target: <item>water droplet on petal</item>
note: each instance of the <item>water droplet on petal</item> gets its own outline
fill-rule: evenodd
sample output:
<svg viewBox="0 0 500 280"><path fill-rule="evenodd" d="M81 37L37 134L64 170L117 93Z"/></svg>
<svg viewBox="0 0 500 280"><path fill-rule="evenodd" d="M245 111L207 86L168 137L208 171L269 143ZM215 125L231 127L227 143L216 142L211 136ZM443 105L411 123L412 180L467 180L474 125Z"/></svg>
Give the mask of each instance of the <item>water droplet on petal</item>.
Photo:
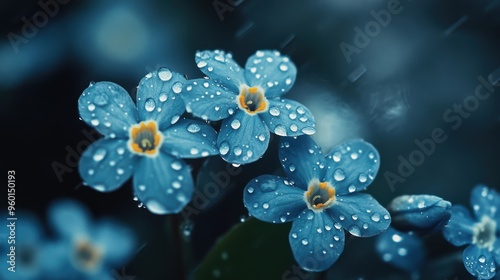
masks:
<svg viewBox="0 0 500 280"><path fill-rule="evenodd" d="M169 81L172 77L172 72L167 68L160 68L158 71L158 75L161 80L164 81Z"/></svg>
<svg viewBox="0 0 500 280"><path fill-rule="evenodd" d="M282 125L277 125L274 130L274 133L277 135L281 136L285 136L287 135L286 128Z"/></svg>
<svg viewBox="0 0 500 280"><path fill-rule="evenodd" d="M289 166L289 168L290 172L294 172L296 169L295 164L294 166L293 164Z"/></svg>
<svg viewBox="0 0 500 280"><path fill-rule="evenodd" d="M249 194L250 192L250 194L254 192L254 188L253 187L249 187L247 190Z"/></svg>
<svg viewBox="0 0 500 280"><path fill-rule="evenodd" d="M93 119L92 118L91 123L93 126L98 126L100 122L99 121L98 119Z"/></svg>
<svg viewBox="0 0 500 280"><path fill-rule="evenodd" d="M237 156L240 156L242 153L242 149L240 147L236 147L233 152L235 152L233 153Z"/></svg>
<svg viewBox="0 0 500 280"><path fill-rule="evenodd" d="M171 168L175 170L177 170L177 171L182 169L182 165L179 161L175 161L171 163Z"/></svg>
<svg viewBox="0 0 500 280"><path fill-rule="evenodd" d="M269 204L267 203L265 203L261 206L265 209L268 209L269 208Z"/></svg>
<svg viewBox="0 0 500 280"><path fill-rule="evenodd" d="M358 226L352 225L348 228L348 230L351 234L355 236L360 237L361 233L360 228Z"/></svg>
<svg viewBox="0 0 500 280"><path fill-rule="evenodd" d="M193 133L199 132L201 129L199 125L194 123L190 124L187 128L187 131Z"/></svg>
<svg viewBox="0 0 500 280"><path fill-rule="evenodd" d="M164 102L168 99L168 95L165 93L161 93L159 97L160 102Z"/></svg>
<svg viewBox="0 0 500 280"><path fill-rule="evenodd" d="M273 116L279 116L280 114L280 110L276 107L272 107L269 109L269 113Z"/></svg>
<svg viewBox="0 0 500 280"><path fill-rule="evenodd" d="M104 93L97 93L94 98L93 101L96 105L100 106L104 106L108 104L109 97Z"/></svg>
<svg viewBox="0 0 500 280"><path fill-rule="evenodd" d="M260 134L258 137L259 140L261 141L265 141L266 138L264 134Z"/></svg>
<svg viewBox="0 0 500 280"><path fill-rule="evenodd" d="M284 216L280 217L280 221L284 223L285 221L286 223L286 218L287 217Z"/></svg>
<svg viewBox="0 0 500 280"><path fill-rule="evenodd" d="M301 131L305 134L308 135L312 135L316 133L316 129L312 127L305 127L307 128L303 128Z"/></svg>
<svg viewBox="0 0 500 280"><path fill-rule="evenodd" d="M197 63L197 67L200 68L202 68L206 66L207 64L207 62L203 61L201 61Z"/></svg>
<svg viewBox="0 0 500 280"><path fill-rule="evenodd" d="M375 222L379 222L380 220L380 215L376 213L371 216L371 220Z"/></svg>
<svg viewBox="0 0 500 280"><path fill-rule="evenodd" d="M261 191L266 192L271 192L276 190L277 188L277 184L274 180L270 180L270 181L265 182L260 185L260 187Z"/></svg>
<svg viewBox="0 0 500 280"><path fill-rule="evenodd" d="M146 111L151 112L155 109L156 105L155 101L151 98L147 98L145 102L145 107Z"/></svg>
<svg viewBox="0 0 500 280"><path fill-rule="evenodd" d="M302 239L301 243L304 245L307 245L309 243L307 239Z"/></svg>
<svg viewBox="0 0 500 280"><path fill-rule="evenodd" d="M182 90L182 84L179 82L175 82L177 83L174 83L172 87L172 91L177 94L179 94Z"/></svg>
<svg viewBox="0 0 500 280"><path fill-rule="evenodd" d="M107 152L104 148L100 148L96 150L93 156L93 160L97 162L101 161L102 160L103 160L107 153Z"/></svg>
<svg viewBox="0 0 500 280"><path fill-rule="evenodd" d="M88 106L88 110L91 112L95 110L95 108L96 108L94 104L89 104Z"/></svg>
<svg viewBox="0 0 500 280"><path fill-rule="evenodd" d="M167 211L161 203L154 199L147 201L145 204L149 211L156 214L165 214Z"/></svg>
<svg viewBox="0 0 500 280"><path fill-rule="evenodd" d="M146 186L144 185L139 185L138 188L140 191L145 191L146 190Z"/></svg>
<svg viewBox="0 0 500 280"><path fill-rule="evenodd" d="M240 128L241 124L239 120L238 119L234 119L231 123L231 127L236 130L236 129Z"/></svg>
<svg viewBox="0 0 500 280"><path fill-rule="evenodd" d="M359 182L364 183L367 181L367 175L363 173L360 173L358 177Z"/></svg>
<svg viewBox="0 0 500 280"><path fill-rule="evenodd" d="M351 194L352 193L356 191L356 187L354 185L350 184L348 188L348 190Z"/></svg>
<svg viewBox="0 0 500 280"><path fill-rule="evenodd" d="M284 72L288 70L288 66L285 64L281 64L279 67L280 70Z"/></svg>
<svg viewBox="0 0 500 280"><path fill-rule="evenodd" d="M229 144L227 142L223 142L220 144L219 151L221 155L226 155L229 151L230 147L229 149Z"/></svg>
<svg viewBox="0 0 500 280"><path fill-rule="evenodd" d="M345 178L345 172L341 169L337 169L336 171L335 169L334 175L334 179L337 181L343 181Z"/></svg>

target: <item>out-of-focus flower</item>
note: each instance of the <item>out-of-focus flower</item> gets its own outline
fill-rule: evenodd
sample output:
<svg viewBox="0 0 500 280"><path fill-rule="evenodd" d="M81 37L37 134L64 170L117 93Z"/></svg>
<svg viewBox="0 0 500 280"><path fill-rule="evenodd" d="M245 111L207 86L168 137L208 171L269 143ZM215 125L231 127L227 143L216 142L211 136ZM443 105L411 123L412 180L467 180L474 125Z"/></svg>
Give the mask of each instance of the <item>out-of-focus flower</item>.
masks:
<svg viewBox="0 0 500 280"><path fill-rule="evenodd" d="M500 265L500 212L498 208L500 207L500 196L497 192L482 185L478 185L472 191L470 200L473 209L474 217L472 217L469 210L460 205L453 206L451 218L448 224L443 230L443 234L446 240L456 246L469 245L463 252L463 261L466 268L470 274L481 279L490 279L494 277L496 273L496 265Z"/></svg>
<svg viewBox="0 0 500 280"><path fill-rule="evenodd" d="M120 267L126 263L134 252L135 246L135 238L132 232L127 228L115 221L111 220L103 220L96 222L92 221L89 214L84 206L75 201L69 200L62 200L51 205L48 213L48 217L52 227L60 239L52 244L48 251L47 249L48 257L52 258L52 253L60 257L55 259L59 265L51 264L51 267L60 271L61 278L54 277L54 279L111 279L111 273L113 268Z"/></svg>
<svg viewBox="0 0 500 280"><path fill-rule="evenodd" d="M361 140L348 141L336 147L325 157L314 141L308 135L294 138L281 138L279 157L287 178L269 175L262 175L248 183L244 191L244 203L250 214L258 219L274 223L293 222L289 237L289 240L294 257L302 268L312 271L321 271L330 267L342 253L344 245L344 229L348 230L352 235L360 237L369 237L379 234L388 228L391 220L389 213L371 195L358 192L367 188L374 179L380 165L378 151L370 144Z"/></svg>
<svg viewBox="0 0 500 280"><path fill-rule="evenodd" d="M190 201L193 191L193 181L190 167L180 158L196 158L219 154L216 145L216 133L207 123L179 118L185 111L184 103L178 95L185 80L181 75L162 67L159 70L148 74L139 84L137 94L137 108L127 92L119 85L109 82L92 83L81 95L79 101L79 111L82 119L105 136L87 148L80 159L79 172L85 183L98 191L105 192L116 190L133 175L133 183L135 194L152 213L159 214L177 213Z"/></svg>
<svg viewBox="0 0 500 280"><path fill-rule="evenodd" d="M439 231L446 225L451 215L451 203L442 199L442 198L430 195L404 195L395 198L388 207L391 214L394 227L404 231Z"/></svg>
<svg viewBox="0 0 500 280"><path fill-rule="evenodd" d="M269 143L270 131L280 136L288 136L311 135L316 132L314 118L311 112L304 106L298 102L280 98L289 91L294 84L297 71L295 66L288 57L282 55L276 51L257 51L255 55L249 57L244 70L232 59L232 55L219 50L198 52L195 57L197 65L210 79L197 79L188 81L181 95L185 99L187 111L202 119L214 121L223 120L217 142L222 158L230 163L245 164L258 160L266 151Z"/></svg>
<svg viewBox="0 0 500 280"><path fill-rule="evenodd" d="M396 267L411 272L416 271L424 264L426 253L424 243L420 237L411 233L400 232L390 226L386 231L382 233L377 237L376 246L376 251L382 260Z"/></svg>

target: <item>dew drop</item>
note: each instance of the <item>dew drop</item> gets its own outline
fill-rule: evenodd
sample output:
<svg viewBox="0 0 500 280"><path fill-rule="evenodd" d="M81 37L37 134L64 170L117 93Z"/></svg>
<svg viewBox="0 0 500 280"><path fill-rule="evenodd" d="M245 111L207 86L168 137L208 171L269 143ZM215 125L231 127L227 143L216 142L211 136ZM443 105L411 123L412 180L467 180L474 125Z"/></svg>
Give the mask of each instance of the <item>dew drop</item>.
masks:
<svg viewBox="0 0 500 280"><path fill-rule="evenodd" d="M201 127L197 124L193 123L191 124L187 127L187 131L193 133L199 132L201 129Z"/></svg>
<svg viewBox="0 0 500 280"><path fill-rule="evenodd" d="M172 87L172 91L177 94L179 94L182 90L182 84L179 82L175 82L177 83L174 83Z"/></svg>
<svg viewBox="0 0 500 280"><path fill-rule="evenodd" d="M154 100L151 98L147 98L145 102L145 107L146 111L151 112L155 109L156 105Z"/></svg>
<svg viewBox="0 0 500 280"><path fill-rule="evenodd" d="M177 171L182 169L182 166L180 162L179 161L175 161L171 163L171 168L175 170L177 170Z"/></svg>
<svg viewBox="0 0 500 280"><path fill-rule="evenodd" d="M160 102L164 102L168 99L168 95L165 93L161 93L159 97Z"/></svg>
<svg viewBox="0 0 500 280"><path fill-rule="evenodd" d="M380 220L380 215L376 213L371 216L371 220L375 222L379 222Z"/></svg>
<svg viewBox="0 0 500 280"><path fill-rule="evenodd" d="M276 107L272 107L269 109L269 113L273 116L279 116L280 114L280 110Z"/></svg>
<svg viewBox="0 0 500 280"><path fill-rule="evenodd" d="M364 183L367 181L367 175L363 173L360 173L358 177L359 182Z"/></svg>
<svg viewBox="0 0 500 280"><path fill-rule="evenodd" d="M172 72L167 68L160 68L158 72L158 74L159 78L163 81L169 81L172 77Z"/></svg>
<svg viewBox="0 0 500 280"><path fill-rule="evenodd" d="M354 185L350 184L348 188L348 190L351 194L352 193L356 191L356 187Z"/></svg>
<svg viewBox="0 0 500 280"><path fill-rule="evenodd" d="M161 203L154 199L147 201L145 204L149 211L156 214L164 214L167 212L167 208L166 210Z"/></svg>
<svg viewBox="0 0 500 280"><path fill-rule="evenodd" d="M302 239L301 243L304 245L307 245L309 243L307 239Z"/></svg>
<svg viewBox="0 0 500 280"><path fill-rule="evenodd" d="M229 144L226 142L222 142L219 148L219 151L221 155L226 155L229 151Z"/></svg>
<svg viewBox="0 0 500 280"><path fill-rule="evenodd" d="M248 193L252 194L254 192L254 188L252 187L250 187L247 189Z"/></svg>
<svg viewBox="0 0 500 280"><path fill-rule="evenodd" d="M316 129L312 127L306 127L301 130L304 134L308 135L312 135L316 133Z"/></svg>
<svg viewBox="0 0 500 280"><path fill-rule="evenodd" d="M107 153L107 151L103 148L99 148L101 149L97 149L93 156L93 160L97 162L98 162L104 159Z"/></svg>
<svg viewBox="0 0 500 280"><path fill-rule="evenodd" d="M351 234L355 236L360 237L361 234L360 229L358 226L353 225L349 227L348 230Z"/></svg>
<svg viewBox="0 0 500 280"><path fill-rule="evenodd" d="M201 61L197 63L197 67L200 68L202 68L206 66L207 64L207 62L203 61Z"/></svg>
<svg viewBox="0 0 500 280"><path fill-rule="evenodd" d="M288 66L285 64L281 64L279 67L280 70L284 72L288 70Z"/></svg>
<svg viewBox="0 0 500 280"><path fill-rule="evenodd" d="M296 169L295 164L294 166L293 164L289 166L289 168L290 172L294 172Z"/></svg>
<svg viewBox="0 0 500 280"><path fill-rule="evenodd" d="M268 209L269 208L269 204L267 203L265 203L261 206L265 209Z"/></svg>
<svg viewBox="0 0 500 280"><path fill-rule="evenodd" d="M336 171L335 169L334 175L334 179L337 181L343 181L345 178L345 172L341 169L337 169Z"/></svg>
<svg viewBox="0 0 500 280"><path fill-rule="evenodd" d="M93 119L92 118L91 123L93 126L98 126L100 122L99 121L98 119Z"/></svg>
<svg viewBox="0 0 500 280"><path fill-rule="evenodd" d="M109 97L104 93L97 93L94 98L93 101L96 105L100 106L104 106L108 104Z"/></svg>
<svg viewBox="0 0 500 280"><path fill-rule="evenodd" d="M282 125L277 125L274 130L274 133L277 135L281 136L285 136L287 135L286 128Z"/></svg>
<svg viewBox="0 0 500 280"><path fill-rule="evenodd" d="M239 129L241 125L240 121L236 119L234 119L231 123L231 127L236 130L237 129Z"/></svg>
<svg viewBox="0 0 500 280"><path fill-rule="evenodd" d="M89 104L88 106L88 110L92 112L93 111L94 111L96 107L95 106L94 104Z"/></svg>
<svg viewBox="0 0 500 280"><path fill-rule="evenodd" d="M236 147L233 152L235 152L233 153L237 156L240 156L242 153L242 149L240 147Z"/></svg>

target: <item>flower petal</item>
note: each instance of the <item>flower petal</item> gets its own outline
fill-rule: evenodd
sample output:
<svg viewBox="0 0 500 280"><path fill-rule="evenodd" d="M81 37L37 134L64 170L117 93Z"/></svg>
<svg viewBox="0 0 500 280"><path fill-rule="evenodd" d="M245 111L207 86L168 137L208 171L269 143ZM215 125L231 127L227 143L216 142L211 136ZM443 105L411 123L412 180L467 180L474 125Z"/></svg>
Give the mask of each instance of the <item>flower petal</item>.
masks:
<svg viewBox="0 0 500 280"><path fill-rule="evenodd" d="M49 223L57 233L64 237L72 238L78 235L87 235L90 227L90 214L86 208L80 203L74 200L64 199L65 200L60 200L53 203L49 206L48 213Z"/></svg>
<svg viewBox="0 0 500 280"><path fill-rule="evenodd" d="M212 80L203 79L189 80L181 95L185 102L187 111L192 114L205 120L217 121L218 120L224 119L232 115L238 110L238 106L236 102L236 97L235 93L229 91Z"/></svg>
<svg viewBox="0 0 500 280"><path fill-rule="evenodd" d="M480 248L474 245L470 245L463 251L463 261L466 268L469 273L475 277L477 277L480 279L490 279L494 277L496 272L495 261L492 253L485 248Z"/></svg>
<svg viewBox="0 0 500 280"><path fill-rule="evenodd" d="M143 157L137 167L133 180L134 192L141 202L154 214L167 214L180 212L187 203L191 200L193 192L193 181L190 168L183 160L175 158L162 152L160 152L155 158Z"/></svg>
<svg viewBox="0 0 500 280"><path fill-rule="evenodd" d="M215 155L219 153L216 142L217 134L213 128L204 122L195 120L181 119L177 123L163 131L162 132L164 137L161 150L177 157L186 158L197 158Z"/></svg>
<svg viewBox="0 0 500 280"><path fill-rule="evenodd" d="M294 182L296 186L305 189L307 189L311 180L320 178L324 169L324 157L320 148L316 144L312 138L308 136L301 136L292 138L284 137L280 138L279 158L283 168L288 178Z"/></svg>
<svg viewBox="0 0 500 280"><path fill-rule="evenodd" d="M388 208L392 216L393 226L405 231L419 230L428 231L440 231L448 222L451 216L451 203L439 197L431 195L404 195L393 199Z"/></svg>
<svg viewBox="0 0 500 280"><path fill-rule="evenodd" d="M473 239L473 227L476 222L473 219L471 215L469 210L464 207L460 205L454 205L451 209L451 217L448 223L443 230L443 235L446 240L452 244L456 246L460 246L472 243Z"/></svg>
<svg viewBox="0 0 500 280"><path fill-rule="evenodd" d="M105 136L116 136L122 138L128 137L128 130L131 125L137 123L138 119L137 110L130 96L125 89L114 83L110 82L99 82L94 84L93 83L83 92L78 101L78 107L81 118L89 125L93 127Z"/></svg>
<svg viewBox="0 0 500 280"><path fill-rule="evenodd" d="M257 161L265 152L268 147L270 136L270 134L267 128L260 118L255 115L251 116L240 110L238 110L235 115L226 119L222 123L217 142L221 156L227 162L239 164L245 164Z"/></svg>
<svg viewBox="0 0 500 280"><path fill-rule="evenodd" d="M270 131L280 136L290 136L313 135L316 131L314 118L311 112L304 106L298 102L288 99L274 100L268 100L269 104L269 109L265 112L259 114L268 127Z"/></svg>
<svg viewBox="0 0 500 280"><path fill-rule="evenodd" d="M315 212L305 209L293 223L290 231L289 240L292 251L295 258L300 267L309 271L322 271L327 269L338 259L344 248L345 235L342 228L334 226L334 220L324 212Z"/></svg>
<svg viewBox="0 0 500 280"><path fill-rule="evenodd" d="M304 190L290 186L290 183L284 178L271 175L262 175L250 181L245 187L243 197L244 204L251 216L263 221L275 223L281 223L293 220L307 207L304 198Z"/></svg>
<svg viewBox="0 0 500 280"><path fill-rule="evenodd" d="M337 194L341 195L364 190L372 183L379 169L380 163L380 158L378 152L371 144L360 139L357 139L344 142L333 149L328 155L326 161L327 168L323 180L328 181L335 187Z"/></svg>
<svg viewBox="0 0 500 280"><path fill-rule="evenodd" d="M377 202L371 195L364 193L354 193L346 196L337 196L335 204L327 210L331 214L333 219L339 223L353 235L359 237L370 237L378 234L384 231L390 226L391 218L388 211Z"/></svg>
<svg viewBox="0 0 500 280"><path fill-rule="evenodd" d="M500 194L494 190L487 187L483 185L477 185L472 191L470 201L472 207L475 215L479 221L485 215L490 217L496 221L500 226L500 209L498 208L500 205Z"/></svg>
<svg viewBox="0 0 500 280"><path fill-rule="evenodd" d="M234 92L238 92L240 84L245 84L244 70L233 60L231 53L226 53L221 50L210 51L206 50L204 51L198 51L195 56L195 60L199 69L206 75L217 82L219 84L221 84Z"/></svg>
<svg viewBox="0 0 500 280"><path fill-rule="evenodd" d="M249 86L259 86L264 89L266 98L270 98L277 97L289 91L295 81L297 73L296 67L290 59L286 56L282 56L278 51L262 50L263 51L258 51L247 60L245 67L245 76Z"/></svg>
<svg viewBox="0 0 500 280"><path fill-rule="evenodd" d="M377 237L376 244L376 251L382 260L393 265L394 266L409 272L416 271L421 268L425 260L426 251L425 250L425 245L422 239L417 235L404 232L400 232L391 227L389 227L386 231L382 233Z"/></svg>
<svg viewBox="0 0 500 280"><path fill-rule="evenodd" d="M103 249L106 259L106 263L113 265L122 265L132 254L135 248L135 238L131 230L113 220L104 220L95 225L93 232L93 238L96 245Z"/></svg>
<svg viewBox="0 0 500 280"><path fill-rule="evenodd" d="M148 74L140 81L137 91L137 105L139 117L141 121L150 120L154 120L158 123L160 131L164 129L176 122L185 111L185 107L184 102L180 96L183 87L186 81L181 74L174 72L167 68L161 68L156 71Z"/></svg>
<svg viewBox="0 0 500 280"><path fill-rule="evenodd" d="M496 238L498 239L495 241L494 249L495 248L493 253L497 264L500 264L500 238Z"/></svg>
<svg viewBox="0 0 500 280"><path fill-rule="evenodd" d="M128 150L127 145L127 140L119 139L108 139L104 138L92 143L82 154L78 168L80 174L85 184L98 191L103 192L107 192L114 191L130 178L134 171L133 168L137 161L137 157Z"/></svg>

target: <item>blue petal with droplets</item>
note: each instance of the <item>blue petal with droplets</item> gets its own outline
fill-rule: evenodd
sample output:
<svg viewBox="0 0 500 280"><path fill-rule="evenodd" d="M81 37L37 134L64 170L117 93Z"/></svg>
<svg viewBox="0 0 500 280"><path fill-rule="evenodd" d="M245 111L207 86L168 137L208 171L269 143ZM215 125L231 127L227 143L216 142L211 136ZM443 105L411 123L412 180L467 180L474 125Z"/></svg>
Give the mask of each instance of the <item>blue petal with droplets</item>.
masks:
<svg viewBox="0 0 500 280"><path fill-rule="evenodd" d="M386 231L382 233L377 237L376 244L376 250L381 259L386 262L391 264L396 267L410 272L417 271L421 268L425 260L426 251L425 250L425 245L422 239L417 235L404 232L400 232L391 227L389 227Z"/></svg>
<svg viewBox="0 0 500 280"><path fill-rule="evenodd" d="M131 230L125 227L121 224L113 220L102 220L94 226L94 229L91 234L95 243L98 247L102 248L105 253L106 263L113 265L121 265L133 254L136 245L135 238Z"/></svg>
<svg viewBox="0 0 500 280"><path fill-rule="evenodd" d="M294 181L295 185L306 190L311 180L321 178L324 171L324 157L321 150L310 136L299 136L301 137L291 138L286 137L280 138L279 158L283 168L288 178Z"/></svg>
<svg viewBox="0 0 500 280"><path fill-rule="evenodd" d="M240 84L245 84L244 70L233 60L231 53L226 53L221 50L210 51L206 50L204 51L198 51L195 56L195 60L199 69L206 75L218 83L223 85L230 90L238 93Z"/></svg>
<svg viewBox="0 0 500 280"><path fill-rule="evenodd" d="M439 197L431 195L404 195L394 198L388 208L392 216L393 224L399 226L396 228L408 231L411 230L439 231L447 224L451 214L451 203Z"/></svg>
<svg viewBox="0 0 500 280"><path fill-rule="evenodd" d="M324 212L314 212L308 209L303 211L293 223L290 231L289 238L290 245L295 259L301 268L310 271L322 271L327 269L338 259L344 248L345 235L343 229L335 225L334 220Z"/></svg>
<svg viewBox="0 0 500 280"><path fill-rule="evenodd" d="M470 245L463 251L463 261L466 268L468 272L472 275L481 279L490 279L494 277L496 273L495 262L494 258L491 252L484 248L480 248L474 245Z"/></svg>
<svg viewBox="0 0 500 280"><path fill-rule="evenodd" d="M243 201L251 216L263 221L277 223L281 223L294 220L303 210L307 208L304 198L304 190L291 186L289 181L281 177L270 175L263 175L254 179L247 184L244 190Z"/></svg>
<svg viewBox="0 0 500 280"><path fill-rule="evenodd" d="M185 102L187 111L200 118L213 121L224 119L232 115L238 110L238 106L236 102L237 95L211 80L205 79L197 79L188 81L181 95Z"/></svg>
<svg viewBox="0 0 500 280"><path fill-rule="evenodd" d="M304 106L298 102L286 99L277 100L279 99L271 100L268 100L269 104L268 110L258 115L264 120L270 131L280 136L290 136L313 135L316 131L314 118L311 112Z"/></svg>
<svg viewBox="0 0 500 280"><path fill-rule="evenodd" d="M265 152L268 147L270 136L268 129L259 117L255 115L251 116L240 110L238 110L235 115L226 119L222 122L217 141L221 157L227 162L239 164L246 164L257 161Z"/></svg>
<svg viewBox="0 0 500 280"><path fill-rule="evenodd" d="M332 218L342 225L347 230L353 235L359 237L370 237L378 234L386 230L390 224L391 218L387 210L378 203L371 195L363 193L354 193L346 196L337 196L335 204L327 210L332 216Z"/></svg>
<svg viewBox="0 0 500 280"><path fill-rule="evenodd" d="M472 228L476 221L474 221L471 215L469 210L464 207L460 205L454 205L451 209L452 214L448 224L444 227L443 231L443 235L446 240L456 246L460 246L472 243L473 237L473 230Z"/></svg>
<svg viewBox="0 0 500 280"><path fill-rule="evenodd" d="M93 143L83 152L78 168L79 172L85 184L100 192L107 192L114 191L130 178L134 171L134 166L138 158L127 149L127 140L119 139L108 139L104 138Z"/></svg>
<svg viewBox="0 0 500 280"><path fill-rule="evenodd" d="M477 185L472 191L470 201L472 207L475 215L478 220L479 220L485 215L490 217L496 221L499 226L500 224L500 194L494 190L487 187L483 185Z"/></svg>
<svg viewBox="0 0 500 280"><path fill-rule="evenodd" d="M185 110L185 105L180 95L186 81L181 74L174 72L167 68L161 68L156 71L148 74L140 81L137 92L137 105L139 117L141 121L150 120L155 120L158 124L159 130L163 130L178 120Z"/></svg>
<svg viewBox="0 0 500 280"><path fill-rule="evenodd" d="M90 214L84 206L78 202L73 200L66 199L58 201L51 204L48 210L48 215L50 224L54 230L56 232L63 237L72 238L80 234L85 234L88 230L90 226Z"/></svg>
<svg viewBox="0 0 500 280"><path fill-rule="evenodd" d="M296 67L290 59L286 56L281 55L278 51L262 50L257 52L248 59L245 66L245 76L249 86L259 86L264 89L266 98L270 98L277 97L289 91L295 82L297 71Z"/></svg>
<svg viewBox="0 0 500 280"><path fill-rule="evenodd" d="M163 131L162 130L163 138L163 142L161 148L162 151L173 155L177 157L186 158L198 158L219 154L216 142L217 134L213 128L204 122L195 120L181 119L177 123Z"/></svg>
<svg viewBox="0 0 500 280"><path fill-rule="evenodd" d="M359 139L346 141L332 149L325 162L327 166L323 181L329 181L335 188L337 194L342 195L360 191L366 189L373 181L379 169L380 163L380 158L378 152L371 144Z"/></svg>
<svg viewBox="0 0 500 280"><path fill-rule="evenodd" d="M128 137L128 130L130 126L137 123L138 119L138 115L136 107L127 91L115 83L109 82L100 82L92 84L83 92L78 101L78 107L81 118L89 125L105 136L125 138Z"/></svg>
<svg viewBox="0 0 500 280"><path fill-rule="evenodd" d="M187 203L191 200L193 192L193 181L190 168L184 161L161 152L155 158L143 157L137 166L133 179L133 185L135 194L148 210L155 214L164 214L179 213Z"/></svg>

